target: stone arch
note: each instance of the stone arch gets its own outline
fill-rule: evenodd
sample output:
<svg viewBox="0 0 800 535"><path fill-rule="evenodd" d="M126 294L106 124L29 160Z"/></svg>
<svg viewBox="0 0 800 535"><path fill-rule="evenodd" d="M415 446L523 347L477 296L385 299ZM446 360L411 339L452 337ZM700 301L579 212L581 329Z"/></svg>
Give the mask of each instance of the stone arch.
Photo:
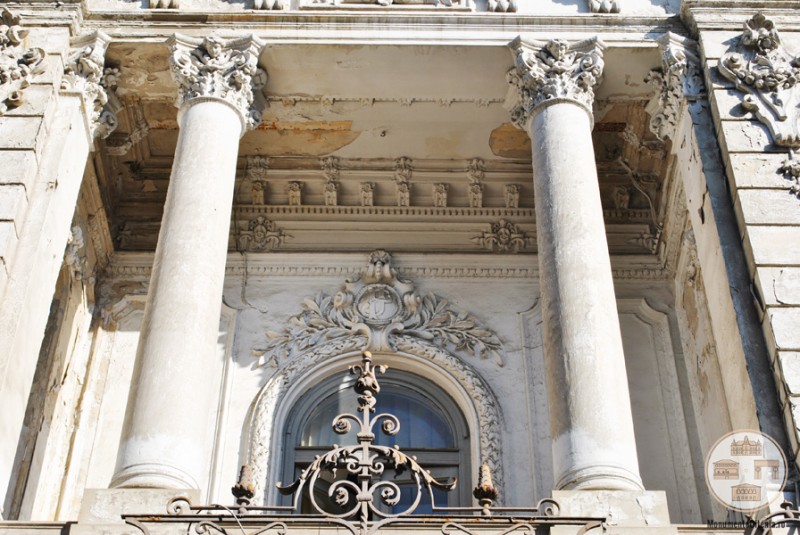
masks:
<svg viewBox="0 0 800 535"><path fill-rule="evenodd" d="M269 379L259 392L251 407L243 458L253 471L257 502L265 502L268 494L265 484L275 478L278 471L270 469L281 460L280 438L275 436L275 430L284 429L288 411L307 389L316 382L337 372L344 372L358 357L368 342L367 336L355 335L318 346L295 357ZM488 464L492 471L495 485L502 491L504 485L500 437L503 421L500 406L489 386L471 366L444 349L409 335L397 335L395 339L395 349L375 352L376 362L414 373L424 374L454 398L471 428L471 457L473 461L473 480L477 482L477 462Z"/></svg>

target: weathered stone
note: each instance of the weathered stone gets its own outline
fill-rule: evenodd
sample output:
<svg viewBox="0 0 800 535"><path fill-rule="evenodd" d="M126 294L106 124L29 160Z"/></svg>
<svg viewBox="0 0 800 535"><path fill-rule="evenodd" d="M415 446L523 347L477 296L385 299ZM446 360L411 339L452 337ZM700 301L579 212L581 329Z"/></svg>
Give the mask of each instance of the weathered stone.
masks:
<svg viewBox="0 0 800 535"><path fill-rule="evenodd" d="M800 316L800 308L795 308L769 307L767 310L767 317L770 323L772 333L778 350L796 350L800 349Z"/></svg>
<svg viewBox="0 0 800 535"><path fill-rule="evenodd" d="M18 229L18 233L22 224L22 220L28 205L28 201L26 189L23 185L11 184L13 185L4 185L0 186L0 221L13 221Z"/></svg>
<svg viewBox="0 0 800 535"><path fill-rule="evenodd" d="M750 251L751 258L755 265L800 265L800 227L785 226L750 226L747 230L745 240L745 251Z"/></svg>
<svg viewBox="0 0 800 535"><path fill-rule="evenodd" d="M772 142L767 128L759 123L754 121L722 121L720 141L723 147L727 149L730 153L743 152L763 152L769 148Z"/></svg>
<svg viewBox="0 0 800 535"><path fill-rule="evenodd" d="M775 305L800 305L800 267L787 267L757 267L755 273L755 282L759 291L761 298L766 306Z"/></svg>
<svg viewBox="0 0 800 535"><path fill-rule="evenodd" d="M790 183L779 169L786 158L786 154L730 154L728 162L728 171L735 187L740 188L767 188L788 189Z"/></svg>
<svg viewBox="0 0 800 535"><path fill-rule="evenodd" d="M0 149L37 149L39 141L42 122L41 117L6 117L0 123Z"/></svg>
<svg viewBox="0 0 800 535"><path fill-rule="evenodd" d="M742 189L737 192L738 202L736 209L740 224L740 228L745 228L744 225L800 225L800 200L787 190L761 189Z"/></svg>

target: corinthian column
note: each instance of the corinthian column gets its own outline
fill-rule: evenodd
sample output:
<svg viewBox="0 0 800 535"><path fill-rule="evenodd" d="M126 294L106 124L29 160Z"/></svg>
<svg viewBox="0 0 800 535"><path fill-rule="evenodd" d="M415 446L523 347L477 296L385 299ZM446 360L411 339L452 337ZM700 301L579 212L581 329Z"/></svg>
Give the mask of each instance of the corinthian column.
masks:
<svg viewBox="0 0 800 535"><path fill-rule="evenodd" d="M593 90L603 73L602 43L594 39L572 44L557 39L546 43L522 41L519 37L510 44L516 64L507 77L512 87L507 104L515 125L527 131L531 138L543 329L556 489L590 489L641 490L626 372L591 135Z"/></svg>
<svg viewBox="0 0 800 535"><path fill-rule="evenodd" d="M256 66L261 43L252 37L226 41L210 38L203 40L179 36L171 38L170 69L179 86L177 105L180 129L155 257L138 348L135 373L114 480L114 487L199 488L198 480L209 469L209 415L213 413L210 370L215 359L239 139L250 128L260 123L260 113L254 105L254 97L266 83L266 73Z"/></svg>

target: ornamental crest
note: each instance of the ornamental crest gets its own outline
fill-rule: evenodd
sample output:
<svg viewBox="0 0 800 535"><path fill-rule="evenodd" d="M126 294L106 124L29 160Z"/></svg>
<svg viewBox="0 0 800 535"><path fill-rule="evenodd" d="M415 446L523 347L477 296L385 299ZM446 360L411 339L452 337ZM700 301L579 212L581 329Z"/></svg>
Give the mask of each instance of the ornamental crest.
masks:
<svg viewBox="0 0 800 535"><path fill-rule="evenodd" d="M503 347L497 335L469 313L454 310L448 301L434 294L420 296L411 282L400 279L395 269L391 265L391 255L385 251L379 250L372 253L368 265L359 278L347 281L340 291L333 296L321 293L303 302L303 312L290 318L289 325L281 332L267 331L269 341L261 358L261 363L274 362L301 354L316 346L323 346L343 338L358 336L365 340L364 351L394 351L397 340L415 338L446 350L462 351L477 358L491 358L499 365L503 366Z"/></svg>
<svg viewBox="0 0 800 535"><path fill-rule="evenodd" d="M800 58L794 56L783 47L777 30L771 20L767 19L761 14L757 14L745 23L738 50L723 55L719 63L718 70L723 77L733 82L738 90L743 93L742 107L751 112L764 124L768 127L776 145L795 149L800 148Z"/></svg>

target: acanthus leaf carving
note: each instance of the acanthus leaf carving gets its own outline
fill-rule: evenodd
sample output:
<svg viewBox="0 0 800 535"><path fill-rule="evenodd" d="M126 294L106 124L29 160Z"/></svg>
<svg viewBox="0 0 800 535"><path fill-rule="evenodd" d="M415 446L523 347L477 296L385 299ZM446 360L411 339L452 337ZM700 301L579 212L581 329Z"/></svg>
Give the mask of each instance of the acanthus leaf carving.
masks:
<svg viewBox="0 0 800 535"><path fill-rule="evenodd" d="M688 99L696 98L704 92L704 86L700 64L700 60L695 51L695 43L669 32L660 42L662 57L662 69L650 71L644 81L655 86L657 90L655 97L648 103L646 110L651 116L649 128L662 142L674 138L683 103Z"/></svg>
<svg viewBox="0 0 800 535"><path fill-rule="evenodd" d="M603 54L604 45L597 37L574 43L559 39L551 40L547 42L527 41L518 36L508 45L514 57L515 66L507 74L507 80L510 85L505 105L511 115L511 122L520 129L527 129L527 125L536 109L543 105L560 102L572 102L584 108L592 120L592 107L594 99L594 87L600 83L604 69Z"/></svg>
<svg viewBox="0 0 800 535"><path fill-rule="evenodd" d="M25 88L29 86L34 75L43 71L44 50L37 48L24 49L23 41L28 32L20 27L20 18L4 7L0 16L0 80L0 117L9 110L20 106L23 102Z"/></svg>
<svg viewBox="0 0 800 535"><path fill-rule="evenodd" d="M366 336L366 350L375 351L393 350L396 337L400 335L417 338L442 349L459 351L481 359L492 358L498 365L503 366L503 346L497 335L469 313L454 310L448 301L434 294L418 295L412 282L401 280L391 264L391 255L381 250L372 253L367 267L359 278L346 282L343 288L334 296L321 293L312 299L303 300L301 313L291 317L282 332L268 331L262 359L266 363L274 359L279 362L292 358L314 347L357 334Z"/></svg>
<svg viewBox="0 0 800 535"><path fill-rule="evenodd" d="M176 107L181 108L185 103L198 98L215 98L223 100L231 105L240 113L245 129L251 129L260 124L262 117L261 111L265 103L262 92L267 82L267 72L258 66L258 57L263 44L255 35L226 41L213 35L202 40L176 34L169 41L172 51L169 62L172 74L179 86Z"/></svg>
<svg viewBox="0 0 800 535"><path fill-rule="evenodd" d="M794 56L783 47L779 34L772 21L759 12L746 22L736 50L723 55L719 62L718 69L721 75L734 83L737 90L744 94L741 107L753 113L760 122L767 126L776 145L785 147L800 148L800 57Z"/></svg>
<svg viewBox="0 0 800 535"><path fill-rule="evenodd" d="M119 72L117 68L105 67L105 53L111 38L100 30L76 38L71 44L71 51L69 60L65 66L61 89L65 91L79 92L84 100L93 136L103 139L107 138L116 128L118 124L117 114L122 107L115 93Z"/></svg>
<svg viewBox="0 0 800 535"><path fill-rule="evenodd" d="M529 237L516 225L504 219L500 219L498 222L492 223L489 232L483 232L479 235L471 238L472 241L487 250L497 253L518 253L520 250L532 245L533 239Z"/></svg>

